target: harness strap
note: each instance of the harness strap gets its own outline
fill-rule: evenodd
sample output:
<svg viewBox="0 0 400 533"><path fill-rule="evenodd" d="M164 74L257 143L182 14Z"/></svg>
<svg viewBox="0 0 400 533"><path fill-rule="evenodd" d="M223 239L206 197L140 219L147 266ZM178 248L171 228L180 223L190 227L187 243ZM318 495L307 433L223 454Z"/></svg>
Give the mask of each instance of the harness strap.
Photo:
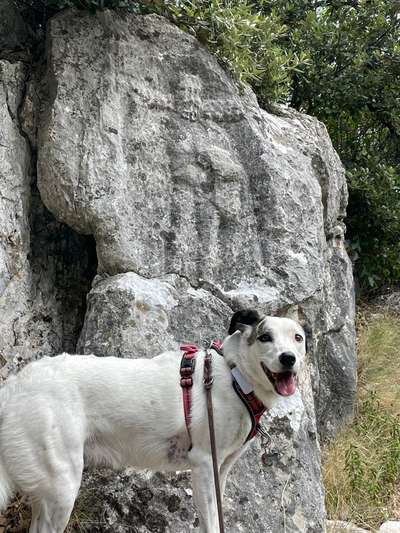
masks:
<svg viewBox="0 0 400 533"><path fill-rule="evenodd" d="M267 407L257 398L251 385L247 381L236 366L231 367L232 380L232 384L235 391L244 404L249 413L252 425L251 429L244 443L246 443L257 435L260 430L260 420L265 412ZM221 340L214 340L211 345L210 348L215 350L219 355L223 356Z"/></svg>
<svg viewBox="0 0 400 533"><path fill-rule="evenodd" d="M196 359L195 358L198 351L198 346L187 344L189 345L183 345L179 348L184 352L181 360L180 371L181 380L180 381L183 393L183 402L185 422L189 438L189 452L192 447L192 441L190 429L191 419L191 412L192 404L191 389L193 385L193 377Z"/></svg>
<svg viewBox="0 0 400 533"><path fill-rule="evenodd" d="M256 396L251 385L247 381L235 365L231 369L233 387L236 393L244 404L249 414L251 421L251 429L244 443L246 443L257 435L260 431L260 420L266 410L265 406ZM182 357L180 371L181 379L180 381L183 392L183 402L185 421L190 441L189 452L192 447L192 442L190 429L192 404L191 389L193 385L193 376L195 368L195 358L199 348L195 345L187 344L179 347L184 353ZM223 356L221 341L215 340L210 344L210 349L214 350L221 356Z"/></svg>
<svg viewBox="0 0 400 533"><path fill-rule="evenodd" d="M252 426L248 435L244 443L246 443L257 435L259 431L260 424L260 420L266 410L266 408L262 402L258 399L253 390L247 393L242 389L235 377L232 370L232 374L233 382L232 380L233 387L235 391L244 404L250 416Z"/></svg>
<svg viewBox="0 0 400 533"><path fill-rule="evenodd" d="M214 423L212 399L211 389L214 379L212 375L212 356L209 350L205 350L203 383L206 391L209 429L211 450L213 463L213 471L218 513L219 529L220 533L224 533L224 527L222 502L217 455ZM245 441L245 443L257 435L260 430L259 422L266 409L263 403L258 399L250 385L241 373L237 367L233 366L231 369L233 388L248 410L251 419L252 427ZM180 347L183 352L180 368L180 382L183 392L183 401L185 421L190 441L189 452L192 448L192 439L190 429L192 400L191 395L191 391L193 384L193 375L195 367L196 355L199 350L197 346L188 344ZM222 357L222 343L219 341L212 341L210 348L214 350Z"/></svg>

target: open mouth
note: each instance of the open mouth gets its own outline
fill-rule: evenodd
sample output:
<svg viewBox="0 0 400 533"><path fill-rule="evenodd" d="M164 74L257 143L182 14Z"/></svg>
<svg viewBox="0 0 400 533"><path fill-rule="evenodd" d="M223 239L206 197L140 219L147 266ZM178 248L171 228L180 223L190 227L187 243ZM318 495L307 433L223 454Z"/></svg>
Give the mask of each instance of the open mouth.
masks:
<svg viewBox="0 0 400 533"><path fill-rule="evenodd" d="M285 371L277 373L274 373L269 370L264 363L261 362L261 365L266 375L277 393L282 396L289 396L294 394L296 390L297 386L297 381L296 374L291 371Z"/></svg>

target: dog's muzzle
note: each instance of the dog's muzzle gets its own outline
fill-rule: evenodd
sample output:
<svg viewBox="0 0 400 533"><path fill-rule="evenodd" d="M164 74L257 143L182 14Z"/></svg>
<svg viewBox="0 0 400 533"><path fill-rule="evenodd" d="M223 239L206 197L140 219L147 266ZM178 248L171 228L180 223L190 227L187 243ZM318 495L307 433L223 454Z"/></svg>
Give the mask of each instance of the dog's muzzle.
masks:
<svg viewBox="0 0 400 533"><path fill-rule="evenodd" d="M288 370L282 372L276 373L271 372L263 362L260 362L264 372L273 386L275 390L279 395L284 396L289 396L293 395L296 391L297 387L297 377L295 372Z"/></svg>

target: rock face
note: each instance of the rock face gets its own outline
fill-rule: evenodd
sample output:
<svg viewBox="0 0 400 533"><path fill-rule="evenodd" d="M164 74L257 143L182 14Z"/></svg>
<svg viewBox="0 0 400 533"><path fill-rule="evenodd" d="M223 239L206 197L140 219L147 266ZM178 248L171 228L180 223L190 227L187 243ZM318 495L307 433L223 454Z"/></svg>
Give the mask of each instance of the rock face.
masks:
<svg viewBox="0 0 400 533"><path fill-rule="evenodd" d="M381 526L378 533L399 533L400 531L400 521L388 521L381 525Z"/></svg>
<svg viewBox="0 0 400 533"><path fill-rule="evenodd" d="M237 464L230 479L225 504L229 532L281 531L284 519L292 531L323 532L323 495L320 476L319 451L309 376L304 375L303 389L304 404L299 395L281 404L264 419L272 440L267 445L267 465L263 468L260 458L263 451L259 442L255 443L248 455ZM180 342L190 340L202 345L213 338L220 338L227 330L231 309L219 299L203 288L194 288L184 279L174 274L155 279L146 279L134 273L125 273L101 280L97 278L89 296L86 318L78 346L79 352L126 357L139 356L150 357L164 350L178 348ZM129 516L133 523L142 520L133 509L134 492L123 499L126 503L125 510L116 510L113 502L126 492L120 487L121 477L116 484L113 476L104 476L108 481L104 501L106 511L104 521L99 527L101 531L115 531L116 523L125 522ZM191 531L195 524L191 502L187 500L188 478L168 477L168 482L174 486L174 493L181 502L174 513L161 514L168 517L168 527L159 531L188 532L188 518L186 514L189 508ZM126 474L125 479L128 486L132 485L149 494L147 516L159 516L160 500L168 503L171 493L162 476L147 478ZM144 520L143 531L152 531L151 526Z"/></svg>
<svg viewBox="0 0 400 533"><path fill-rule="evenodd" d="M329 437L351 413L355 384L352 270L343 245L343 224L347 195L343 169L323 126L314 119L283 109L279 117L260 110L251 91L242 92L195 39L157 17L124 17L105 12L95 17L74 13L52 18L48 38L47 111L42 114L39 140L38 183L45 205L61 220L79 232L95 235L100 273L111 275L131 271L147 279L176 273L194 287L204 286L233 309L251 304L273 313L289 305L301 305L301 312L315 327L315 353L319 354L315 384L318 395L317 409L320 430Z"/></svg>
<svg viewBox="0 0 400 533"><path fill-rule="evenodd" d="M29 150L25 140L20 132L17 117L18 109L21 103L26 74L24 66L20 63L12 64L1 60L0 65L0 314L1 318L0 325L0 367L5 363L5 352L9 353L16 343L17 332L15 327L19 317L24 315L26 308L28 278L27 255L29 251L29 212L30 178L29 172L30 160Z"/></svg>
<svg viewBox="0 0 400 533"><path fill-rule="evenodd" d="M0 372L0 379L6 377L10 371L15 371L28 360L45 355L50 355L64 350L75 351L76 343L82 324L85 307L85 297L96 269L96 261L91 238L78 235L68 227L56 221L43 205L35 185L35 161L28 141L20 125L20 111L23 101L27 71L26 67L20 62L13 64L7 61L0 61Z"/></svg>
<svg viewBox="0 0 400 533"><path fill-rule="evenodd" d="M11 51L22 48L29 40L29 31L25 24L14 3L9 0L0 0L0 52Z"/></svg>
<svg viewBox="0 0 400 533"><path fill-rule="evenodd" d="M327 524L327 533L369 533L369 531L361 528L351 523L342 521L335 520L329 521L328 519Z"/></svg>
<svg viewBox="0 0 400 533"><path fill-rule="evenodd" d="M237 465L228 483L226 505L227 532L286 532L322 533L325 522L318 439L332 436L351 415L356 376L352 270L344 246L344 225L347 194L343 169L324 128L317 120L283 108L273 115L261 110L252 91L237 85L197 41L156 15L141 17L106 11L92 15L68 11L50 20L47 37L47 68L34 71L26 88L24 66L5 63L0 85L1 135L19 153L17 158L6 151L2 189L0 219L0 309L5 314L0 323L0 348L4 361L3 376L15 368L15 356L25 348L27 358L65 350L123 357L149 357L187 341L202 343L225 334L231 312L249 305L267 314L292 312L312 329L308 362L302 378L301 393L277 406L264 421L271 438L266 444L267 464L262 467L259 441ZM86 530L104 532L189 532L197 527L187 475L116 474L87 472L75 516L87 516ZM85 308L84 299L97 267L97 272ZM8 235L17 235L17 247Z"/></svg>

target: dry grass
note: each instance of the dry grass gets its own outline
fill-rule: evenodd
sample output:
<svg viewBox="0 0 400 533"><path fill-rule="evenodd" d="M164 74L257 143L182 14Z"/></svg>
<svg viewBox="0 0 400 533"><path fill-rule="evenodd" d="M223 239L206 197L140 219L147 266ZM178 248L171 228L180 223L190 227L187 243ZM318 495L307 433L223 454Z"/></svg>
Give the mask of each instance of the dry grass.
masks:
<svg viewBox="0 0 400 533"><path fill-rule="evenodd" d="M3 515L0 516L0 533L24 533L28 531L29 527L31 513L30 508L27 504L25 498L17 496L9 505Z"/></svg>
<svg viewBox="0 0 400 533"><path fill-rule="evenodd" d="M355 422L343 432L332 445L324 450L324 473L328 514L331 519L351 521L361 526L374 530L385 520L398 517L400 513L400 496L399 492L400 464L400 318L369 309L359 316L359 389Z"/></svg>
<svg viewBox="0 0 400 533"><path fill-rule="evenodd" d="M81 493L76 503L65 533L87 533L95 524L101 532L101 523L98 519L101 514L96 505L97 501L96 495L88 492ZM31 518L31 510L24 497L17 496L10 504L4 514L0 516L0 533L25 533L28 531Z"/></svg>

